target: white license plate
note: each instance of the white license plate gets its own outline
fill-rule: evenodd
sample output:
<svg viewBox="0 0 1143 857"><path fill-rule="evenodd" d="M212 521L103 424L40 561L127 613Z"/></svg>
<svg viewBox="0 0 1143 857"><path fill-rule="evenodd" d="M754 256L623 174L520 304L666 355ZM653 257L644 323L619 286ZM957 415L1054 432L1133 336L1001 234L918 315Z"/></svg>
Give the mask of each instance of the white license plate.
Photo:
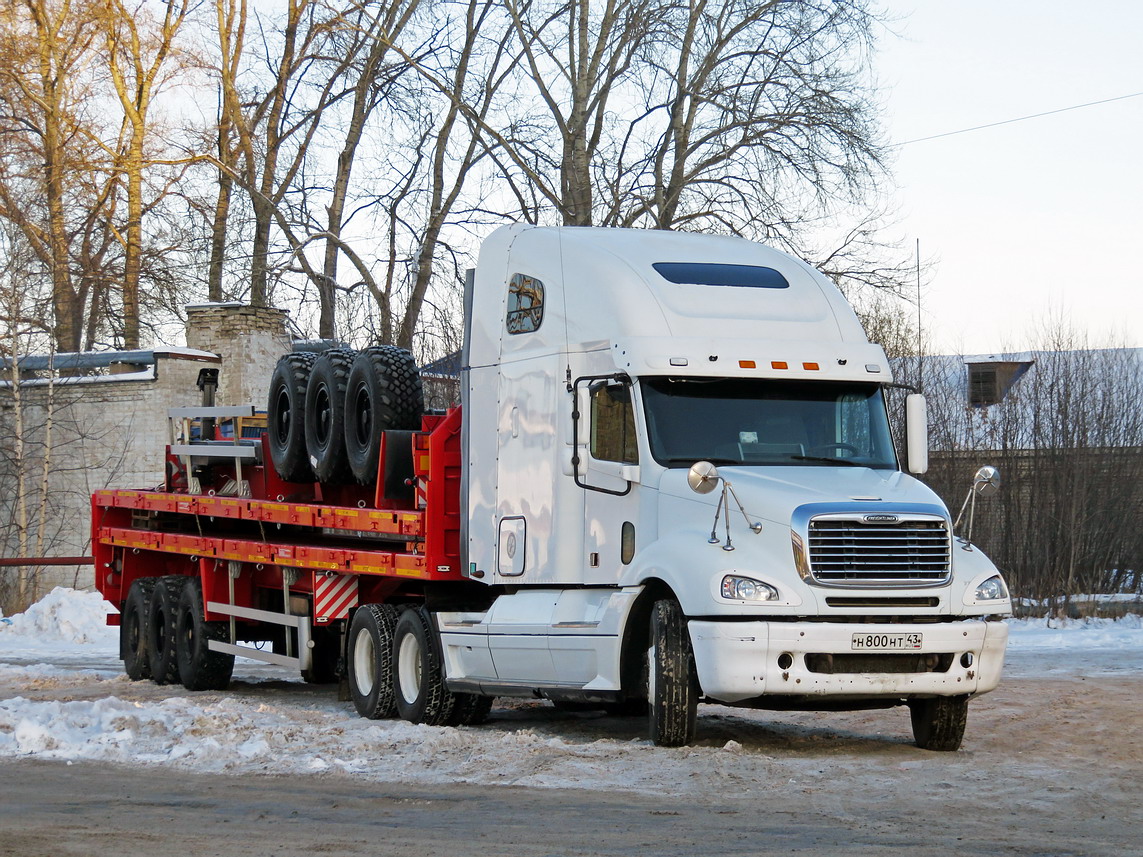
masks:
<svg viewBox="0 0 1143 857"><path fill-rule="evenodd" d="M921 650L923 641L923 634L919 633L853 633L851 645L852 650L889 651Z"/></svg>

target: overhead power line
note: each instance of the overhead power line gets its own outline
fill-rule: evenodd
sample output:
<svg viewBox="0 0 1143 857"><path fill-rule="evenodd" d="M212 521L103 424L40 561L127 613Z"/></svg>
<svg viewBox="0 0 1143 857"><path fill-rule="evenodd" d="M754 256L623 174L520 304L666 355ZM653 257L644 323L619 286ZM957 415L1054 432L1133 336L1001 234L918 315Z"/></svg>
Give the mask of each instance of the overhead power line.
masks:
<svg viewBox="0 0 1143 857"><path fill-rule="evenodd" d="M986 129L1048 116L1090 107L1134 98L1143 96L1143 91L1120 96L1056 109L967 128L942 133L915 139L896 144L896 146L903 146Z"/></svg>

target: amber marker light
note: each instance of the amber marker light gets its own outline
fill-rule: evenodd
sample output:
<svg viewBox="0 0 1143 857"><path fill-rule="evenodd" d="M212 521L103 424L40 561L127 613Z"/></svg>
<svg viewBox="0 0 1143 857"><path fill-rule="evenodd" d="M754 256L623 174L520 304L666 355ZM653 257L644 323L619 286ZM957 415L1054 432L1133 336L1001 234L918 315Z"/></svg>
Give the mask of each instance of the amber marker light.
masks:
<svg viewBox="0 0 1143 857"><path fill-rule="evenodd" d="M740 360L738 363L739 367L745 369L756 369L756 362L752 360Z"/></svg>
<svg viewBox="0 0 1143 857"><path fill-rule="evenodd" d="M807 362L802 364L803 369L809 371L815 371L819 370L819 364L815 362Z"/></svg>
<svg viewBox="0 0 1143 857"><path fill-rule="evenodd" d="M772 361L771 365L773 369L779 370L783 370L788 369L788 364L784 361Z"/></svg>

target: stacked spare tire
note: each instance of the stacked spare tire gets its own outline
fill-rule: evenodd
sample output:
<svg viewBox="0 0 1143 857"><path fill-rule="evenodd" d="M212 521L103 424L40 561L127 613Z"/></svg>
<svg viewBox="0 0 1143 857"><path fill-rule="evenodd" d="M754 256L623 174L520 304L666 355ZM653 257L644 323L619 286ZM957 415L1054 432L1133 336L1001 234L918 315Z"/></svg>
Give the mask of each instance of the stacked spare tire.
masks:
<svg viewBox="0 0 1143 857"><path fill-rule="evenodd" d="M375 346L356 352L342 347L320 352L294 352L280 357L271 379L267 409L268 438L272 462L279 476L286 481L337 484L357 483L370 484L377 478L382 432L420 430L423 411L423 390L416 363L408 350L392 346Z"/></svg>

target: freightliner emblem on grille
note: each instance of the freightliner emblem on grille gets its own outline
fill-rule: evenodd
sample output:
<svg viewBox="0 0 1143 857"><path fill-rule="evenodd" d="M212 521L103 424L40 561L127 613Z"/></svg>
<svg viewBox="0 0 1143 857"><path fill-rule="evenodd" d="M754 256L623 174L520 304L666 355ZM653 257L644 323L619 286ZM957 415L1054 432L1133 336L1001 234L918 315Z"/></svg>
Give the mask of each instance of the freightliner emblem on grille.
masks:
<svg viewBox="0 0 1143 857"><path fill-rule="evenodd" d="M872 524L881 523L898 523L898 516L889 514L866 514L862 519L864 523Z"/></svg>

